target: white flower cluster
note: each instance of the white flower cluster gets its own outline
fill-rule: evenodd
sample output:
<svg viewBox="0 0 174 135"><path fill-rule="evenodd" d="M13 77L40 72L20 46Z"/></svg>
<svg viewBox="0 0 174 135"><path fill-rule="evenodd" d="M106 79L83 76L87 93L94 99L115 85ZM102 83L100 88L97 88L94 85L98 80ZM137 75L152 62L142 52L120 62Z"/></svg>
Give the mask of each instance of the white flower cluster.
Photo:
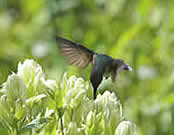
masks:
<svg viewBox="0 0 174 135"><path fill-rule="evenodd" d="M7 82L4 83L1 92L2 93L0 100L0 121L10 129L9 133L13 134L17 133L19 134L25 131L29 130L35 133L36 129L41 134L45 134L50 132L50 128L48 132L48 127L53 128L52 131L59 135L62 132L67 135L136 135L136 126L132 122L123 120L124 118L122 111L122 107L114 92L113 94L106 90L102 95L99 93L95 101L92 97L92 90L91 86L89 82L85 81L81 78L76 78L75 76L67 77L66 73L60 83L58 83L54 80L46 80L43 72L41 66L32 60L25 60L23 64L19 63L18 68L17 74L14 73L8 77ZM62 119L62 123L59 122L60 118ZM11 127L15 123L17 125Z"/></svg>

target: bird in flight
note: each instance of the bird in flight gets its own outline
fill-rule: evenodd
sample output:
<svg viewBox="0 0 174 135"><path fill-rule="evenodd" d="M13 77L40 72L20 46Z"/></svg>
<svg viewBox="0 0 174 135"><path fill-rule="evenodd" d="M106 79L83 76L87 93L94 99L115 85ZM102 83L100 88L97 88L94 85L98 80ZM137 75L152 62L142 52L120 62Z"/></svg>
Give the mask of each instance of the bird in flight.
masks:
<svg viewBox="0 0 174 135"><path fill-rule="evenodd" d="M90 73L90 80L92 84L93 88L93 98L96 99L96 95L97 89L99 85L102 81L103 80L103 76L107 76L105 77L111 76L113 82L114 82L116 77L120 72L121 70L125 70L130 71L133 69L131 67L124 63L124 61L120 59L115 59L107 55L103 54L97 53L77 43L75 43L69 40L57 36L56 38L56 42L61 54L67 62L68 64L73 65L79 68L83 68L87 67L89 63L92 63L92 65Z"/></svg>

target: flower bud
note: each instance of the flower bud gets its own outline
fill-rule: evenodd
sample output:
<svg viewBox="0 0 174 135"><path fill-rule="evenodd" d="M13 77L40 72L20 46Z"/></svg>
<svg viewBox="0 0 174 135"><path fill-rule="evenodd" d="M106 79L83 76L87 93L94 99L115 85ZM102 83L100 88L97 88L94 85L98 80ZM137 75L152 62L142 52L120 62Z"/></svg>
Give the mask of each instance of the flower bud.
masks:
<svg viewBox="0 0 174 135"><path fill-rule="evenodd" d="M133 123L129 121L122 121L118 126L115 131L115 135L136 135L136 125Z"/></svg>
<svg viewBox="0 0 174 135"><path fill-rule="evenodd" d="M5 94L6 94L8 98L8 102L11 104L15 104L14 103L17 99L21 99L23 101L25 100L26 94L26 88L24 84L23 80L21 80L19 76L15 74L13 74L9 76L6 83L3 84L3 89L5 90Z"/></svg>
<svg viewBox="0 0 174 135"><path fill-rule="evenodd" d="M117 126L123 118L122 113L122 107L119 101L114 93L110 93L109 91L105 91L103 95L98 95L96 100L95 101L95 110L96 108L97 112L101 112L103 113L104 125L104 134L114 134L115 130Z"/></svg>

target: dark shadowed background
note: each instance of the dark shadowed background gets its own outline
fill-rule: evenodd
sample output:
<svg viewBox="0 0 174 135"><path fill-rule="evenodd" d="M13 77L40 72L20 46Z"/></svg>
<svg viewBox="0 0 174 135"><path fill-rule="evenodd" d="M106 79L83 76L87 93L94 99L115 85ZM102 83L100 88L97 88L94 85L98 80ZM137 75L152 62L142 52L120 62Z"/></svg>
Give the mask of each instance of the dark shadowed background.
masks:
<svg viewBox="0 0 174 135"><path fill-rule="evenodd" d="M117 79L114 89L124 106L124 114L128 119L133 121L137 126L138 135L174 135L174 129L174 55L174 0L85 0L0 0L0 84L6 81L7 77L12 71L16 71L18 62L28 58L35 59L43 68L49 78L57 79L61 79L62 73L67 72L71 75L81 76L87 80L89 77L90 66L84 70L79 70L71 66L66 65L58 51L55 42L55 36L58 35L81 44L100 53L105 53L116 58L120 58L133 67L133 72L122 72Z"/></svg>

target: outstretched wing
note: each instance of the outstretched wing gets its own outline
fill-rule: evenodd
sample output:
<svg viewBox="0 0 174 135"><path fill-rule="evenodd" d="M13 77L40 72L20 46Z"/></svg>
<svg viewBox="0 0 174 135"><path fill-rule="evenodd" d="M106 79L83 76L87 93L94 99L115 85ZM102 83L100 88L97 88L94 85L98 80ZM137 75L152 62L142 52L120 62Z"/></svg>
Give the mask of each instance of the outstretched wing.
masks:
<svg viewBox="0 0 174 135"><path fill-rule="evenodd" d="M91 63L94 52L86 48L81 45L68 40L60 37L56 37L56 39L57 45L61 53L65 59L70 65L74 65L78 67L79 68L85 68L89 63L90 61Z"/></svg>

